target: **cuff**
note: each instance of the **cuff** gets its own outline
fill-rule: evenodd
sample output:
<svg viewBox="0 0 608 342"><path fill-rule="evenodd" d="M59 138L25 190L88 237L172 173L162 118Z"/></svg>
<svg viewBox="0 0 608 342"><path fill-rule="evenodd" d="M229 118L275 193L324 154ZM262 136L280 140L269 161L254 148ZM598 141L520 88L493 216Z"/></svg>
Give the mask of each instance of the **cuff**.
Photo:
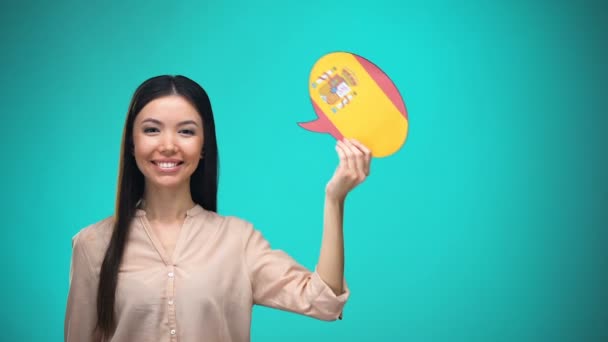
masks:
<svg viewBox="0 0 608 342"><path fill-rule="evenodd" d="M343 281L343 292L338 295L334 293L330 286L325 283L318 273L316 267L315 270L312 274L311 279L311 284L313 287L315 293L317 293L315 301L315 305L318 309L320 314L322 315L322 319L329 320L334 320L338 319L341 320L343 316L343 309L346 302L350 296L350 291L345 279Z"/></svg>

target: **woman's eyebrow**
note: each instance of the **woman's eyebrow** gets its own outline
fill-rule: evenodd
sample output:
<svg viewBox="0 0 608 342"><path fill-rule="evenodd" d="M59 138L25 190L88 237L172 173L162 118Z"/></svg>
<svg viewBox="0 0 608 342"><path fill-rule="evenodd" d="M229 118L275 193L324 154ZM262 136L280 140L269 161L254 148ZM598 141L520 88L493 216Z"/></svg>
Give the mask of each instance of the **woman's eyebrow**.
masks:
<svg viewBox="0 0 608 342"><path fill-rule="evenodd" d="M189 125L187 124L192 124L196 126L199 126L198 123L193 120L185 120L187 121L183 121L179 123L178 122L178 126Z"/></svg>
<svg viewBox="0 0 608 342"><path fill-rule="evenodd" d="M163 126L162 125L162 124L163 123L158 120L150 118L146 118L148 119L145 119L141 122L142 124L148 122L153 123L159 125Z"/></svg>
<svg viewBox="0 0 608 342"><path fill-rule="evenodd" d="M161 126L163 125L161 121L152 118L148 118L144 120L143 119L142 124L148 122L156 124ZM194 126L199 126L197 122L193 120L188 120L178 123L178 126L181 126L191 124L196 125Z"/></svg>

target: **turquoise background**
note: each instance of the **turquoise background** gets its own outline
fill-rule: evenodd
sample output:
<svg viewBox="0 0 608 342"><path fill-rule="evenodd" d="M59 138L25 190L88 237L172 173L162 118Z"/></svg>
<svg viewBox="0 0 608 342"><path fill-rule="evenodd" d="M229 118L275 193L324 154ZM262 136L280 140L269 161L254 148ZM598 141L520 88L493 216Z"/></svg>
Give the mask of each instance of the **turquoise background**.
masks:
<svg viewBox="0 0 608 342"><path fill-rule="evenodd" d="M308 71L321 55L338 49L355 52L373 61L391 76L404 97L410 116L410 133L405 146L396 155L373 161L371 177L347 198L345 222L347 277L352 293L342 321L329 323L265 308L255 308L251 340L255 341L608 341L608 251L608 223L607 54L608 10L602 2L546 1L312 1L288 3L284 1L115 1L102 4L64 0L11 2L0 5L2 170L0 184L3 194L0 256L5 266L1 292L2 341L58 341L62 340L72 236L85 226L112 214L121 132L130 96L140 82L156 74L185 74L207 88L215 110L221 158L220 212L251 220L273 244L312 269L317 261L322 226L323 190L337 162L331 136L306 132L295 123L315 119L307 94Z"/></svg>

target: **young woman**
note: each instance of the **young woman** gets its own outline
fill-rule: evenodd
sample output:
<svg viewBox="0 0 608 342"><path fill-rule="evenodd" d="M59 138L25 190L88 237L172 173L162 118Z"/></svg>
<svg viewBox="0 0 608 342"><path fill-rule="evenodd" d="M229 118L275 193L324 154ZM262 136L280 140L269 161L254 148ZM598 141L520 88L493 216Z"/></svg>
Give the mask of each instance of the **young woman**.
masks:
<svg viewBox="0 0 608 342"><path fill-rule="evenodd" d="M104 341L122 342L169 341L249 341L252 305L257 304L293 312L324 320L337 320L349 295L343 276L344 263L343 240L343 209L346 195L369 175L371 152L355 140L338 141L336 147L340 163L325 189L324 226L320 256L314 272L307 270L282 251L272 249L261 233L245 220L217 214L218 156L213 113L207 94L197 83L183 76L158 76L145 81L134 93L124 127L115 215L84 228L74 237L65 325L65 341L74 342Z"/></svg>

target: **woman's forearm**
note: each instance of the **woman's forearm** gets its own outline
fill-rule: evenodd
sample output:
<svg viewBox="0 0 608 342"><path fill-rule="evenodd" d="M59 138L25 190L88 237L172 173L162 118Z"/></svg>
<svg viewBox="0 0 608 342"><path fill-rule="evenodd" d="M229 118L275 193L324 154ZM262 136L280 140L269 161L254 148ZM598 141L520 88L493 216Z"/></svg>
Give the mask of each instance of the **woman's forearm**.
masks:
<svg viewBox="0 0 608 342"><path fill-rule="evenodd" d="M345 198L334 198L326 194L324 207L323 230L322 240L319 259L317 265L317 271L321 278L333 291L337 295L343 294L344 262L343 216Z"/></svg>
<svg viewBox="0 0 608 342"><path fill-rule="evenodd" d="M355 139L343 139L337 141L336 150L339 157L339 164L334 174L326 186L325 195L323 233L320 255L317 265L317 271L323 281L338 295L343 294L344 274L344 250L343 227L344 203L349 192L366 179L369 174L371 159L371 151Z"/></svg>

